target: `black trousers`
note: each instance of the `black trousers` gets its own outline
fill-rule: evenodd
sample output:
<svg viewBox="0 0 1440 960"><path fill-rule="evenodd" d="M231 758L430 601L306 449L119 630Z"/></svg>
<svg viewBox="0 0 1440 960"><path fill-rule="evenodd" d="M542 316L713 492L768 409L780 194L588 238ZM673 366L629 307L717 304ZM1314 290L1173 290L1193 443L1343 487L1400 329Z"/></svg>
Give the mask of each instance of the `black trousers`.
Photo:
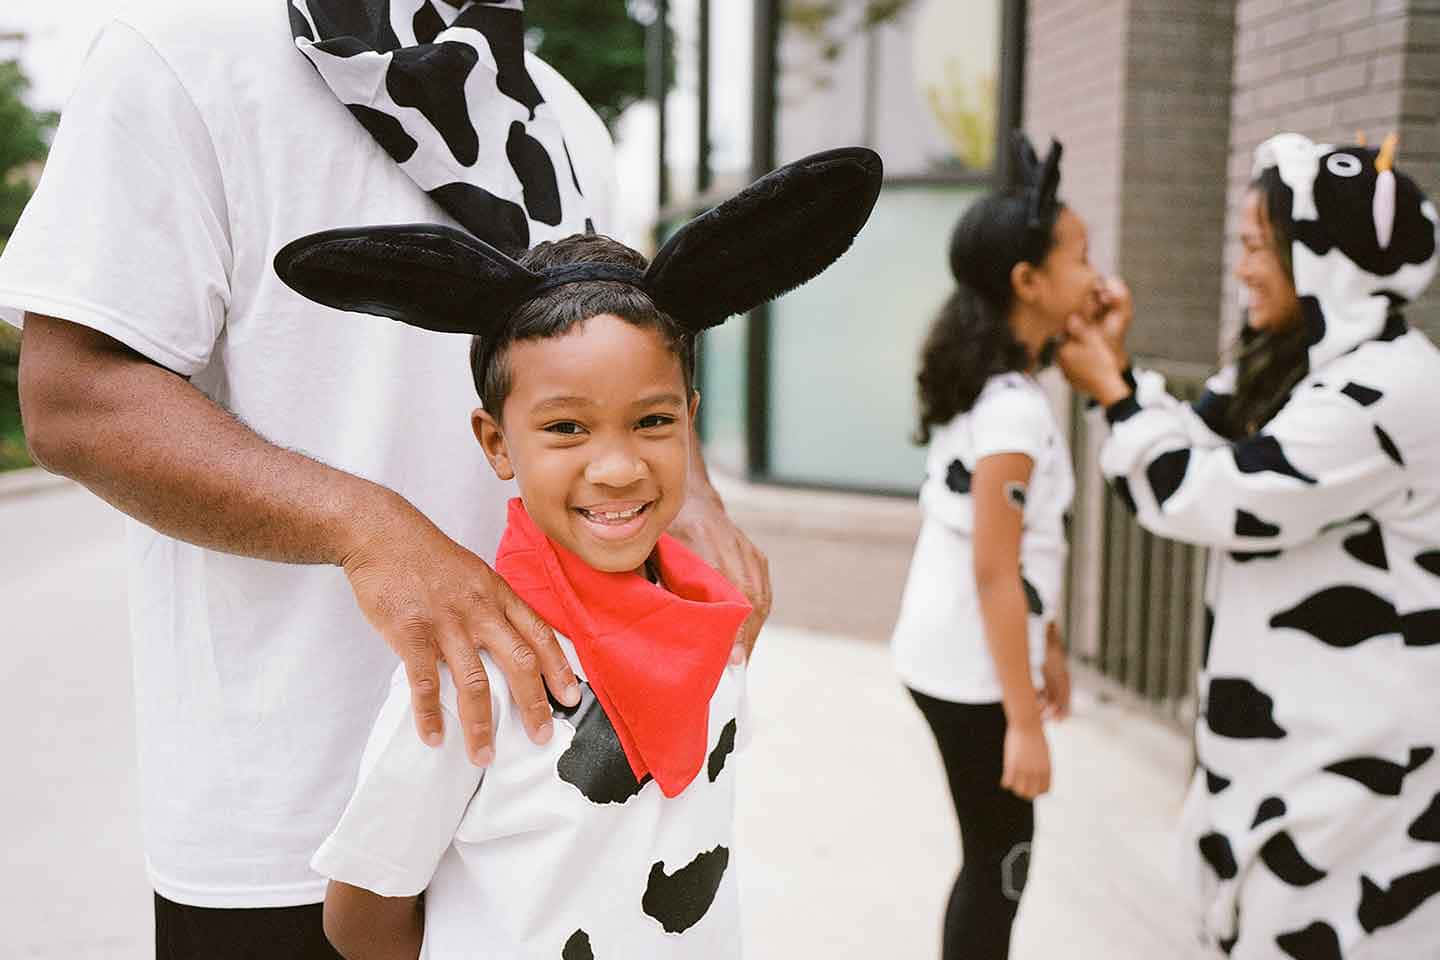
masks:
<svg viewBox="0 0 1440 960"><path fill-rule="evenodd" d="M961 833L962 865L951 891L944 920L943 960L1004 960L1008 956L1012 926L1025 884L1034 829L1033 803L1001 787L1006 721L1001 703L969 704L940 700L912 690L911 694L933 732L940 751Z"/></svg>
<svg viewBox="0 0 1440 960"><path fill-rule="evenodd" d="M158 894L154 896L156 960L343 960L330 944L323 933L321 904L276 908L217 909L176 904Z"/></svg>

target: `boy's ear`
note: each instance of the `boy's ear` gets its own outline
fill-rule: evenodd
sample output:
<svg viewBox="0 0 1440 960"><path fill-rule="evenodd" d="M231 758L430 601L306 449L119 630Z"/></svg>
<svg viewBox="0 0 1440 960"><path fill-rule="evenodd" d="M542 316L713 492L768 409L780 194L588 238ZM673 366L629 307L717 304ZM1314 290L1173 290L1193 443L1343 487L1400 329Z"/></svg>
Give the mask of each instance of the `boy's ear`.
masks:
<svg viewBox="0 0 1440 960"><path fill-rule="evenodd" d="M690 419L693 423L697 413L700 400L700 392L697 390L692 390L690 401L688 406Z"/></svg>
<svg viewBox="0 0 1440 960"><path fill-rule="evenodd" d="M472 413L472 429L485 455L497 477L502 480L514 479L515 473L503 432L498 421L487 411L482 408L476 408Z"/></svg>

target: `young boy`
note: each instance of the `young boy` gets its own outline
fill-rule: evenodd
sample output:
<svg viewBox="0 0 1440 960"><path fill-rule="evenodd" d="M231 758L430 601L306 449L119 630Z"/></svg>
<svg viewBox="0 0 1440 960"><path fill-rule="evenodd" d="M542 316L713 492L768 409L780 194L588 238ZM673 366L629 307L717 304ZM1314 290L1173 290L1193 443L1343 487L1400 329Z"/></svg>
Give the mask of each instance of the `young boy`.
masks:
<svg viewBox="0 0 1440 960"><path fill-rule="evenodd" d="M816 155L781 169L680 230L648 269L643 257L613 240L590 234L538 245L515 261L474 238L433 224L331 232L297 240L276 257L279 276L309 297L438 330L474 333L470 365L483 406L472 414L474 433L497 476L518 484L495 567L511 586L553 629L581 681L581 703L570 709L553 701L554 735L541 747L530 742L498 672L491 671L496 760L482 771L471 764L460 736L428 748L414 735L406 679L398 670L362 759L358 783L341 820L311 863L331 880L325 903L325 932L348 960L436 958L732 958L740 956L738 901L731 853L734 797L733 753L746 731L744 667L728 663L737 632L750 610L737 590L664 532L683 504L697 394L693 384L694 339L700 330L808 280L843 253L867 218L881 184L879 157L859 149ZM455 690L442 670L442 704L455 723Z"/></svg>

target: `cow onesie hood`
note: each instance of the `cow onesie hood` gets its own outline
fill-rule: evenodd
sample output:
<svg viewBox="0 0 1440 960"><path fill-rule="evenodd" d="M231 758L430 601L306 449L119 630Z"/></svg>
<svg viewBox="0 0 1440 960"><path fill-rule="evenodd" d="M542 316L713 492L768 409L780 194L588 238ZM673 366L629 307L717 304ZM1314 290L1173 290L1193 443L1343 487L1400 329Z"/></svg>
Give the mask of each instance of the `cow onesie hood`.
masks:
<svg viewBox="0 0 1440 960"><path fill-rule="evenodd" d="M1355 958L1433 956L1440 936L1440 623L1440 354L1424 334L1407 326L1401 309L1424 291L1436 269L1437 210L1412 180L1393 168L1394 145L1332 147L1287 133L1261 145L1254 172L1279 182L1291 209L1293 277L1306 330L1308 369L1275 415L1248 436L1226 429L1235 370L1222 369L1193 408L1169 398L1155 373L1138 372L1136 394L1106 411L1113 429L1101 452L1102 471L1144 527L1161 536L1211 547L1196 738L1199 766L1186 806L1182 839L1206 941L1234 957Z"/></svg>

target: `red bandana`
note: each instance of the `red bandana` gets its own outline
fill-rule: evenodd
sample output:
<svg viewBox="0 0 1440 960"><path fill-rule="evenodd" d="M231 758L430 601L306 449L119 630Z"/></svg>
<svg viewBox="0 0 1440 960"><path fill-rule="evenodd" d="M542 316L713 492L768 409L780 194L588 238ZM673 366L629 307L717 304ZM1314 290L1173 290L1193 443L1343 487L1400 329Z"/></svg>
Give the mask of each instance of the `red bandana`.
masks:
<svg viewBox="0 0 1440 960"><path fill-rule="evenodd" d="M663 534L655 547L663 589L636 573L600 572L541 533L518 498L510 501L507 527L498 551L496 569L514 591L550 625L573 642L587 680L612 723L637 781L651 774L667 798L681 794L702 767L708 741L709 702L726 667L738 630L751 609L737 589L673 538Z"/></svg>

